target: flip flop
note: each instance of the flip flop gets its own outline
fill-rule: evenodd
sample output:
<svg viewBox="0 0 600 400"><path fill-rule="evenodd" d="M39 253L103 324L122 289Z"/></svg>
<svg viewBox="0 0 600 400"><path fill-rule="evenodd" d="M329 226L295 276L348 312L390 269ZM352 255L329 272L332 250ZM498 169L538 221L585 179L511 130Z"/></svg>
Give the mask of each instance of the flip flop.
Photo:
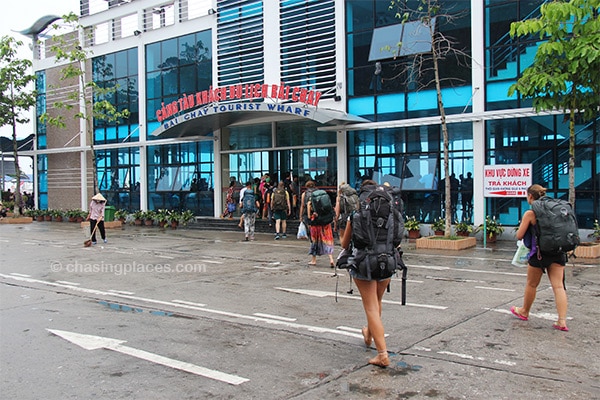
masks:
<svg viewBox="0 0 600 400"><path fill-rule="evenodd" d="M552 327L557 330L561 331L565 331L565 332L569 331L568 327L564 326L564 327L557 324L558 323L553 323Z"/></svg>
<svg viewBox="0 0 600 400"><path fill-rule="evenodd" d="M510 309L511 313L515 316L521 320L526 321L528 321L528 317L526 317L522 315L517 312L517 308L516 306L512 306Z"/></svg>

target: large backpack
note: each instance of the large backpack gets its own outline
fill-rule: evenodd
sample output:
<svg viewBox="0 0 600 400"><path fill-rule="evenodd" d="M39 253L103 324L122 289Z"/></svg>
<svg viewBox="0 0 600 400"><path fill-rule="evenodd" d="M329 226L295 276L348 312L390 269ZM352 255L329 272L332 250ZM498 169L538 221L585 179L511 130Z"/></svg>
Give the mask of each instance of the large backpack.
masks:
<svg viewBox="0 0 600 400"><path fill-rule="evenodd" d="M255 194L251 189L247 189L244 193L244 195L242 199L243 213L256 213L257 210L256 205L256 201Z"/></svg>
<svg viewBox="0 0 600 400"><path fill-rule="evenodd" d="M339 198L340 206L340 213L339 220L345 220L354 212L359 210L360 206L359 198L356 190L349 185L345 184L340 187L340 194Z"/></svg>
<svg viewBox="0 0 600 400"><path fill-rule="evenodd" d="M579 245L580 241L578 226L576 217L573 211L571 204L563 200L544 196L532 202L532 209L536 217L536 233L537 247L542 253L551 254L559 254L574 250Z"/></svg>
<svg viewBox="0 0 600 400"><path fill-rule="evenodd" d="M286 198L287 193L285 189L280 189L278 188L273 190L271 203L272 205L272 209L275 211L282 211L287 210L287 196Z"/></svg>
<svg viewBox="0 0 600 400"><path fill-rule="evenodd" d="M362 187L359 198L360 202L360 209L352 216L352 235L353 255L348 261L349 267L357 270L359 274L370 279L383 279L391 277L398 269L405 269L401 256L397 248L401 243L404 233L404 222L402 216L398 210L391 188L377 185L367 185Z"/></svg>
<svg viewBox="0 0 600 400"><path fill-rule="evenodd" d="M333 221L334 215L334 211L329 194L326 191L318 189L313 191L310 195L310 197L312 212L316 214L316 217L311 220L309 215L309 221L310 225L320 226L324 226L329 224Z"/></svg>

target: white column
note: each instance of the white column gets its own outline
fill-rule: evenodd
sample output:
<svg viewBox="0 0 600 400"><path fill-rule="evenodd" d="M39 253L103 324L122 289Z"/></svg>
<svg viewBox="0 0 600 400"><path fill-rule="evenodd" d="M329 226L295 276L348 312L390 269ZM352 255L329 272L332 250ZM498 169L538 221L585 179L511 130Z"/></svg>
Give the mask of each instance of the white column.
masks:
<svg viewBox="0 0 600 400"><path fill-rule="evenodd" d="M472 54L472 86L473 92L472 105L473 113L483 113L485 109L485 40L484 17L484 2L477 0L471 0L471 32ZM485 123L481 120L472 122L473 138L473 163L474 167L473 176L474 183L473 190L473 216L475 225L483 224L484 218L483 175L483 169L485 162Z"/></svg>
<svg viewBox="0 0 600 400"><path fill-rule="evenodd" d="M223 212L224 206L222 200L222 193L221 189L223 186L223 181L225 181L223 174L221 154L220 148L221 130L213 131L214 139L213 144L214 170L213 174L214 184L214 217L216 218L220 217L222 210ZM227 177L227 184L229 184L229 177Z"/></svg>
<svg viewBox="0 0 600 400"><path fill-rule="evenodd" d="M140 41L138 45L138 88L139 128L139 134L140 172L140 210L148 210L148 184L147 139L148 131L146 123L147 119L147 106L146 97L147 99L146 80L145 55L144 35L139 35Z"/></svg>
<svg viewBox="0 0 600 400"><path fill-rule="evenodd" d="M264 75L266 83L278 84L281 80L280 67L280 44L279 23L280 19L279 8L279 1L269 0L263 1L264 36L264 42L265 46L264 53Z"/></svg>
<svg viewBox="0 0 600 400"><path fill-rule="evenodd" d="M341 182L345 182L351 184L348 180L347 157L347 136L346 131L342 130L336 131L337 153L337 177L338 187Z"/></svg>

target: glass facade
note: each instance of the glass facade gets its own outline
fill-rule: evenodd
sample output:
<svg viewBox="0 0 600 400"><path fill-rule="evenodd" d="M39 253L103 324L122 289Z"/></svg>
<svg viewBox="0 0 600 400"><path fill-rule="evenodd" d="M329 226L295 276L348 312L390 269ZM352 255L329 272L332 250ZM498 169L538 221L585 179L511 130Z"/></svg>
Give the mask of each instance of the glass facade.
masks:
<svg viewBox="0 0 600 400"><path fill-rule="evenodd" d="M37 149L45 149L47 146L47 139L46 134L47 130L46 123L40 121L40 117L47 111L46 104L46 75L45 71L41 71L36 73L36 82L35 87L37 95L36 104L36 131Z"/></svg>
<svg viewBox="0 0 600 400"><path fill-rule="evenodd" d="M95 100L106 100L132 113L130 119L111 122L96 117L93 124L100 189L115 207L129 209L192 209L196 215L215 216L220 213L231 176L241 183L269 173L273 181L294 177L302 188L307 180L315 180L317 185L333 191L343 178L356 187L366 178L401 186L407 215L427 223L449 212L454 220L483 221L484 213L497 218L505 225L516 225L528 204L521 198L484 198L481 192L483 164L533 164L533 181L547 187L550 196L567 198L570 172L575 172L576 208L581 228L588 228L600 215L600 121L576 122L575 171L569 171L569 126L560 115L531 113L531 100L507 95L508 89L533 61L538 45L535 37L510 38L510 23L539 15L542 0L441 1L444 8L431 24L424 24L417 11L420 0L394 3L406 9L390 9L390 2L377 0L220 0L199 10L193 25L184 18L184 2L157 8L172 10L174 18L147 25L153 10L134 5L116 19L142 22L136 37L111 36L108 42L94 48L96 55L91 61L94 83L110 93L95 92ZM61 183L48 168L48 158L53 169L55 148L72 138L53 137L64 134L38 122L36 127L39 203L46 206ZM449 177L444 171L442 130L428 41L436 34L450 39L459 53L448 53L439 60L442 100L448 123ZM320 92L321 103L300 105L314 114L286 115L267 111L264 105L295 103L283 94L284 87ZM54 73L37 72L37 116L46 111L46 95L53 95ZM231 86L250 88L269 88L256 97L230 98ZM445 210L443 200L446 179L451 182L452 210ZM461 190L474 181L480 192L471 201ZM202 91L211 104L222 107L200 107L195 98ZM232 109L233 103L260 104L263 108ZM96 19L84 18L85 30L96 29ZM364 126L354 125L354 115L371 122ZM406 11L409 17L404 26L397 17ZM345 57L341 58L339 44L345 42ZM328 123L336 130L319 130ZM112 7L109 12L118 14L121 8ZM151 135L160 127L163 136ZM86 174L86 166L80 165L82 175Z"/></svg>
<svg viewBox="0 0 600 400"><path fill-rule="evenodd" d="M203 90L207 90L212 84L212 59L211 30L199 32L146 45L146 59L147 125L148 139L155 139L151 134L159 125L156 113L165 104L169 104L176 101L184 95L190 95Z"/></svg>
<svg viewBox="0 0 600 400"><path fill-rule="evenodd" d="M212 216L214 212L214 150L212 141L201 141L201 142L154 146L148 147L148 209L153 210L163 209L182 210L192 210L196 215L207 216Z"/></svg>
<svg viewBox="0 0 600 400"><path fill-rule="evenodd" d="M140 209L140 157L138 148L125 148L123 149L97 150L96 155L99 189L107 199L109 204L117 208L132 211Z"/></svg>
<svg viewBox="0 0 600 400"><path fill-rule="evenodd" d="M421 66L413 64L415 57L393 57L393 49L373 49L372 38L374 32L382 27L398 25L399 20L394 17L396 10L391 10L377 1L358 1L348 0L346 4L347 50L348 61L347 74L349 100L348 105L349 112L376 121L397 120L439 115L436 92L430 87L433 79L431 60L425 60ZM441 182L443 178L442 156L443 140L440 125L348 132L348 174L350 182L356 187L365 179L377 178L402 187L406 213L428 223L443 214L443 185L424 183L430 181L433 173L435 182ZM470 111L471 88L470 68L465 64L469 57L448 57L440 62L442 87L445 109L448 114ZM473 172L473 135L470 123L449 125L450 173L457 179ZM436 28L442 34L455 40L455 46L468 54L470 50L470 12L465 2L449 2L448 7L456 17L452 24L442 19L436 22ZM458 205L453 203L453 219L471 218ZM377 62L369 61L369 54L378 54ZM381 56L380 52L387 52L388 56Z"/></svg>
<svg viewBox="0 0 600 400"><path fill-rule="evenodd" d="M135 48L92 58L92 72L94 81L100 90L95 91L94 102L106 100L115 106L118 112L128 110L130 114L129 118L112 121L106 117L94 115L94 144L133 142L139 140L138 73L138 52Z"/></svg>

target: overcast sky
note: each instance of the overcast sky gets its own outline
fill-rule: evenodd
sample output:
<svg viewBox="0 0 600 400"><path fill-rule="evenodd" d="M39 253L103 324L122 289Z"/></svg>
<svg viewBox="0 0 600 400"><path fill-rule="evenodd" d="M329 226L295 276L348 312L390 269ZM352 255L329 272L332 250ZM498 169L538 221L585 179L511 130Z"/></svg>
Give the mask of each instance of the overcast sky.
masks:
<svg viewBox="0 0 600 400"><path fill-rule="evenodd" d="M13 36L14 38L23 42L23 46L19 47L19 57L31 59L33 54L29 48L30 39L16 32L24 30L30 27L41 17L47 15L54 15L61 16L73 12L79 15L79 0L4 0L2 3L2 12L0 12L0 37L7 36ZM33 167L31 157L19 157L20 168L26 173L31 175ZM17 127L17 138L23 138L34 132L33 125L29 123ZM0 136L12 137L12 126L0 127ZM32 108L29 118L32 119L34 114Z"/></svg>
<svg viewBox="0 0 600 400"><path fill-rule="evenodd" d="M41 17L47 15L53 15L62 16L72 11L77 14L79 13L79 0L4 0L2 6L2 12L0 12L0 36L12 36L18 40L23 41L23 45L19 50L19 57L31 59L32 53L29 47L30 39L16 32L29 28L36 21ZM34 132L31 124L18 127L16 135L20 138L25 137ZM12 126L0 127L0 136L12 137ZM30 117L33 116L33 108Z"/></svg>

